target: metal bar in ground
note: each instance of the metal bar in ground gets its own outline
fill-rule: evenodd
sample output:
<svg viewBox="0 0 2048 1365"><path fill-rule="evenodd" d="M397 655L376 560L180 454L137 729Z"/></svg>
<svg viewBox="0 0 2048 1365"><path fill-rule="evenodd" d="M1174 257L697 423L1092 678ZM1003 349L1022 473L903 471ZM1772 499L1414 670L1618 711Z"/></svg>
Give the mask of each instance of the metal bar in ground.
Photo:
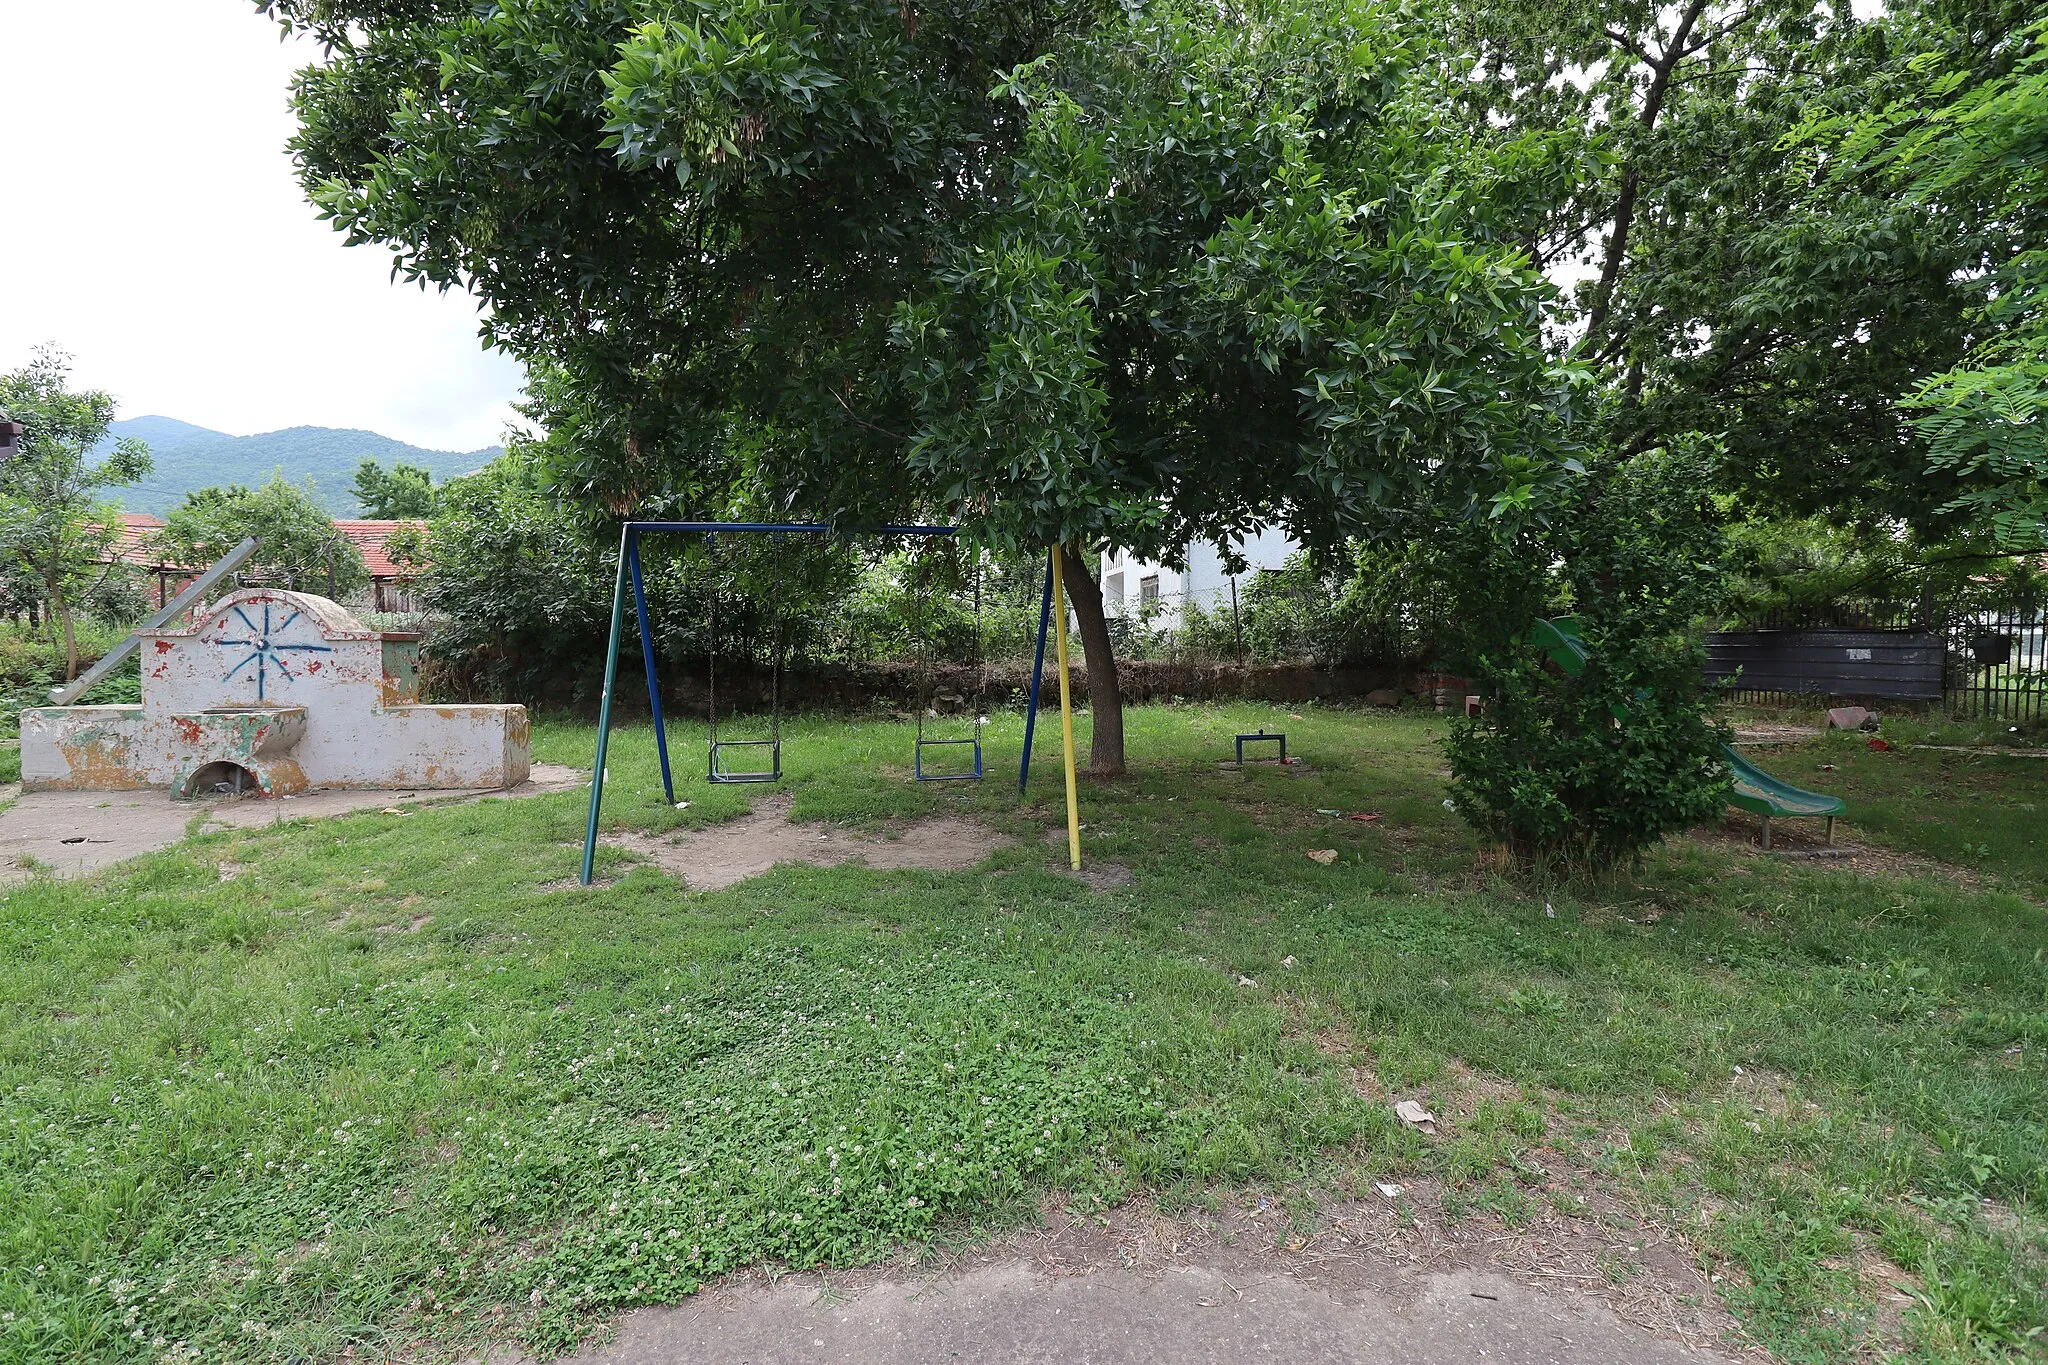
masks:
<svg viewBox="0 0 2048 1365"><path fill-rule="evenodd" d="M850 536L912 535L921 536L954 536L959 528L946 526L894 525L843 528L822 523L739 523L680 521L625 522L626 527L637 532L700 532L842 534Z"/></svg>
<svg viewBox="0 0 2048 1365"><path fill-rule="evenodd" d="M136 627L121 644L104 656L78 678L51 691L50 698L53 705L69 705L118 668L139 648L141 634L155 630L175 618L249 558L258 547L254 537L245 539L212 565L167 605Z"/></svg>
<svg viewBox="0 0 2048 1365"><path fill-rule="evenodd" d="M607 760L610 724L617 674L617 663L623 630L624 604L627 586L630 531L622 528L620 552L616 578L594 762L584 850L579 881L587 887L593 880L594 858Z"/></svg>
<svg viewBox="0 0 2048 1365"><path fill-rule="evenodd" d="M630 573L653 724L656 736L660 770L666 801L673 807L675 799L663 712L659 695L656 656L645 592L638 534L628 530L627 541Z"/></svg>

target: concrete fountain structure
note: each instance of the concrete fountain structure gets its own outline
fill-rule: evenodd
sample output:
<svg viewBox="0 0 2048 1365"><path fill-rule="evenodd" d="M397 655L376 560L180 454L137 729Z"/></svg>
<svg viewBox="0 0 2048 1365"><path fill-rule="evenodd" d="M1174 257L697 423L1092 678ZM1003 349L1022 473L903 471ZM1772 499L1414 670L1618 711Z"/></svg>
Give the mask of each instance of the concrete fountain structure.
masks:
<svg viewBox="0 0 2048 1365"><path fill-rule="evenodd" d="M468 789L513 787L526 780L531 765L527 711L519 705L429 705L419 702L417 635L374 630L326 597L275 589L247 588L195 611L190 625L141 632L142 700L139 704L31 708L20 716L23 790L165 790L181 797L252 791L282 797L319 789Z"/></svg>

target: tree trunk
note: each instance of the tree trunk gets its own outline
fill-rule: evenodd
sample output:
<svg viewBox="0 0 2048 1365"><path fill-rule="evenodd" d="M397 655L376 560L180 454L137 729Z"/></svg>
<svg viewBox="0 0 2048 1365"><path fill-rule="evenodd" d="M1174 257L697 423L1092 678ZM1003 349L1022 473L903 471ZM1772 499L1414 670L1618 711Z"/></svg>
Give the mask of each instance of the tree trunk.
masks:
<svg viewBox="0 0 2048 1365"><path fill-rule="evenodd" d="M66 657L66 682L75 680L79 672L79 660L73 620L69 606L62 594L61 589L52 584L49 588L50 598L50 612L60 626Z"/></svg>
<svg viewBox="0 0 2048 1365"><path fill-rule="evenodd" d="M1120 683L1098 582L1085 556L1069 547L1062 547L1062 576L1066 595L1076 617L1089 683L1089 703L1093 720L1089 771L1096 776L1121 776L1126 770L1123 718Z"/></svg>

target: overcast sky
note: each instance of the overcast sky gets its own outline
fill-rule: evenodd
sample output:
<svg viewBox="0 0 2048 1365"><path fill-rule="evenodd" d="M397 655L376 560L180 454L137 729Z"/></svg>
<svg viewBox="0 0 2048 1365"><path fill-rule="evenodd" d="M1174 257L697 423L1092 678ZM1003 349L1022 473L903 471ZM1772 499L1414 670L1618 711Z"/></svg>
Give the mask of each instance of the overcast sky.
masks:
<svg viewBox="0 0 2048 1365"><path fill-rule="evenodd" d="M158 413L242 436L297 425L365 428L430 448L470 450L497 442L522 378L518 363L479 346L474 301L390 283L388 254L371 247L351 248L305 204L283 146L295 127L287 106L289 76L317 54L309 44L286 44L246 0L0 0L0 370L16 368L42 342L56 342L74 356L74 381L114 393L123 418Z"/></svg>

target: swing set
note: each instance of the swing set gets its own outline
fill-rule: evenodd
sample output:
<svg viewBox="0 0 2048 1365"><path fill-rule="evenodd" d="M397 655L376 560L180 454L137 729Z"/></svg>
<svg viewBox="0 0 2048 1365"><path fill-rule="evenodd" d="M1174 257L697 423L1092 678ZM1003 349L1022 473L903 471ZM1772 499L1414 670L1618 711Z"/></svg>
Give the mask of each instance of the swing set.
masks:
<svg viewBox="0 0 2048 1365"><path fill-rule="evenodd" d="M779 595L771 602L770 721L768 738L721 739L717 703L718 584L715 569L717 535L832 536L840 534L834 526L812 523L643 521L623 523L580 882L592 883L628 587L637 624L665 800L673 807L676 796L640 553L641 537L652 534L704 535L715 564L708 611L709 648L706 780L712 784L777 783L782 779L781 678L785 644ZM918 631L919 700L912 770L915 782L980 781L985 771L981 725L987 682L981 615L981 574L977 561L973 581L976 664L981 682L968 710L975 730L969 738L931 737L925 733L925 715L933 707L927 614L920 611ZM1081 867L1065 598L1058 550L1048 556L1019 775L1019 792L1027 789L1048 633L1055 638L1061 702L1070 866ZM859 534L921 538L955 537L958 528L941 526L882 526ZM972 768L926 767L926 750L971 747ZM749 764L730 754L760 756Z"/></svg>

